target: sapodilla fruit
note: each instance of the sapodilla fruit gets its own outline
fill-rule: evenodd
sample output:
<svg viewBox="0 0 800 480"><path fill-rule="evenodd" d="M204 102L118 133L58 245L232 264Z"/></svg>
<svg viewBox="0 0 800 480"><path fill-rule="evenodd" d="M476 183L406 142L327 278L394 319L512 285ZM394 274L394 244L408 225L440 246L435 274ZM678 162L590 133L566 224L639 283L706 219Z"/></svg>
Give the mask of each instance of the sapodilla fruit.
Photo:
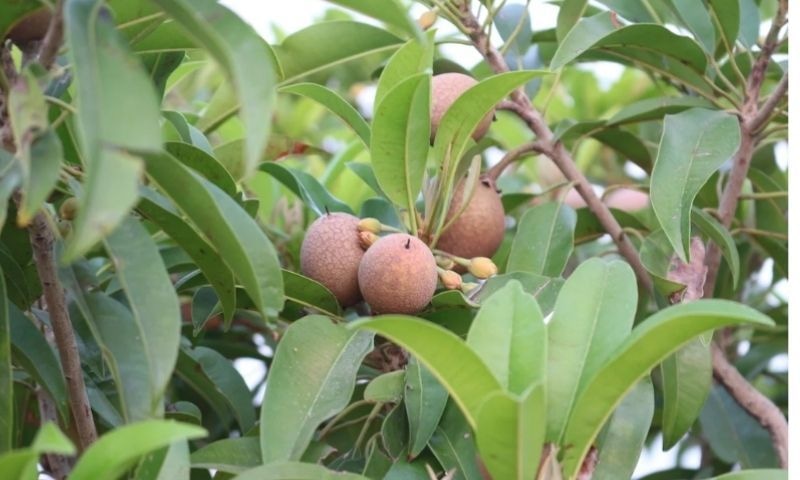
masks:
<svg viewBox="0 0 800 480"><path fill-rule="evenodd" d="M440 122L443 116L447 110L456 100L465 91L479 82L467 75L459 73L443 73L432 77L431 84L431 142L434 139ZM490 126L494 116L494 108L481 121L478 126L472 134L472 138L476 141L480 140L486 133Z"/></svg>
<svg viewBox="0 0 800 480"><path fill-rule="evenodd" d="M487 177L482 177L476 186L468 205L452 225L443 232L436 245L438 249L459 257L470 259L476 257L492 257L502 242L505 230L505 215L500 196L492 179ZM463 180L455 190L445 223L461 210L462 194L464 187Z"/></svg>
<svg viewBox="0 0 800 480"><path fill-rule="evenodd" d="M361 299L358 283L358 269L364 253L359 240L358 217L344 213L328 213L318 218L309 226L302 244L300 253L301 271L304 275L321 283L331 291L343 307L351 306Z"/></svg>
<svg viewBox="0 0 800 480"><path fill-rule="evenodd" d="M427 245L416 237L407 234L395 233L381 238L366 251L358 269L358 282L364 299L377 314L398 313L412 314L421 311L431 300L437 285L437 271L435 259Z"/></svg>
<svg viewBox="0 0 800 480"><path fill-rule="evenodd" d="M31 42L42 40L46 33L52 17L52 13L50 9L45 6L26 15L15 23L9 30L6 37L16 44L23 46Z"/></svg>

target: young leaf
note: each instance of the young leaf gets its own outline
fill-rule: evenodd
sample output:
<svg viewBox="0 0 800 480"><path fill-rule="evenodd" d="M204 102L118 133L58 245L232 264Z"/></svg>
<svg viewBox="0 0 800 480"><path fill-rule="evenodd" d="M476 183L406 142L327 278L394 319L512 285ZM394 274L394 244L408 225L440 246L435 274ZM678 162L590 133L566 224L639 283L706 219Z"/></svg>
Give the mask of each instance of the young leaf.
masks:
<svg viewBox="0 0 800 480"><path fill-rule="evenodd" d="M455 470L454 480L479 480L483 479L477 463L477 455L474 437L469 425L455 403L449 402L438 425L429 440L428 446L445 471Z"/></svg>
<svg viewBox="0 0 800 480"><path fill-rule="evenodd" d="M434 31L429 31L423 40L412 39L400 48L389 60L383 70L379 79L374 100L375 110L394 87L413 76L422 73L430 73L432 66L434 44L433 39Z"/></svg>
<svg viewBox="0 0 800 480"><path fill-rule="evenodd" d="M167 142L165 145L165 150L182 163L195 171L214 184L230 196L235 198L237 191L236 182L228 171L213 154L213 149L211 153L188 143L178 142Z"/></svg>
<svg viewBox="0 0 800 480"><path fill-rule="evenodd" d="M9 308L4 279L0 268L0 391L6 392L0 398L0 454L4 453L13 447L14 417L13 398L14 400L13 373L11 351Z"/></svg>
<svg viewBox="0 0 800 480"><path fill-rule="evenodd" d="M274 102L276 77L273 54L269 46L256 32L253 28L227 8L211 0L156 0L157 4L178 23L182 26L185 34L208 51L225 72L235 91L239 102L239 112L245 127L245 177L254 171L261 158L269 136L272 108Z"/></svg>
<svg viewBox="0 0 800 480"><path fill-rule="evenodd" d="M299 459L305 450L319 424L334 415L347 405L354 389L356 372L362 360L372 347L372 335L350 331L322 316L313 315L302 318L289 327L278 346L267 381L266 393L262 404L260 422L260 444L264 463Z"/></svg>
<svg viewBox="0 0 800 480"><path fill-rule="evenodd" d="M477 423L477 414L484 400L492 393L501 388L494 376L478 355L474 352L456 335L442 327L414 317L399 315L384 315L376 317L361 319L347 325L351 328L371 330L391 340L406 349L418 359L420 363L426 366L448 392L459 406L473 429Z"/></svg>
<svg viewBox="0 0 800 480"><path fill-rule="evenodd" d="M734 240L729 230L725 228L713 217L703 210L693 206L692 211L692 222L702 233L710 238L721 250L724 258L730 269L733 281L734 289L738 283L740 274L740 260L739 253Z"/></svg>
<svg viewBox="0 0 800 480"><path fill-rule="evenodd" d="M258 437L240 437L238 438L227 438L213 442L197 450L191 454L191 462L192 468L213 469L228 473L240 473L262 464L262 459Z"/></svg>
<svg viewBox="0 0 800 480"><path fill-rule="evenodd" d="M397 403L403 399L406 372L401 370L385 373L376 377L370 381L364 391L364 399L374 403Z"/></svg>
<svg viewBox="0 0 800 480"><path fill-rule="evenodd" d="M561 275L573 250L574 234L577 218L575 211L561 202L548 202L529 209L520 219L509 256L506 272L527 272L552 277L557 277Z"/></svg>
<svg viewBox="0 0 800 480"><path fill-rule="evenodd" d="M304 171L291 169L274 162L265 162L259 168L279 181L302 199L306 206L316 213L317 216L324 215L327 211L334 212L338 212L353 213L349 206L329 193L321 183L315 178Z"/></svg>
<svg viewBox="0 0 800 480"><path fill-rule="evenodd" d="M415 357L411 357L406 368L404 401L409 425L409 454L412 458L418 456L429 442L447 405L448 396L447 392L425 366L421 365Z"/></svg>
<svg viewBox="0 0 800 480"><path fill-rule="evenodd" d="M336 472L327 469L323 466L316 464L287 461L278 461L243 472L235 477L234 480L285 480L289 479L296 480L370 480L365 477L354 473Z"/></svg>
<svg viewBox="0 0 800 480"><path fill-rule="evenodd" d="M552 319L547 326L548 346L547 394L548 398L548 439L555 441L562 440L570 413L575 407L580 391L630 333L637 305L637 292L635 276L627 263L618 260L607 262L598 258L594 258L582 263L569 278L559 293Z"/></svg>
<svg viewBox="0 0 800 480"><path fill-rule="evenodd" d="M662 362L661 371L663 398L662 417L663 449L665 451L673 447L691 427L699 415L708 396L711 386L712 373L711 368L711 354L709 346L699 338L689 343Z"/></svg>
<svg viewBox="0 0 800 480"><path fill-rule="evenodd" d="M739 145L740 133L738 122L734 116L721 111L713 111L694 108L678 114L665 116L664 128L651 178L650 197L656 217L681 260L687 263L690 231L690 216L692 204L701 187L720 166L733 155Z"/></svg>
<svg viewBox="0 0 800 480"><path fill-rule="evenodd" d="M704 332L728 325L744 323L767 326L773 325L773 321L765 315L742 304L724 300L700 300L688 303L676 305L660 311L639 324L636 328L615 351L610 359L592 376L581 390L572 410L563 438L563 443L573 447L564 451L563 465L565 476L572 479L579 470L582 460L604 423L628 391L657 364L688 341Z"/></svg>

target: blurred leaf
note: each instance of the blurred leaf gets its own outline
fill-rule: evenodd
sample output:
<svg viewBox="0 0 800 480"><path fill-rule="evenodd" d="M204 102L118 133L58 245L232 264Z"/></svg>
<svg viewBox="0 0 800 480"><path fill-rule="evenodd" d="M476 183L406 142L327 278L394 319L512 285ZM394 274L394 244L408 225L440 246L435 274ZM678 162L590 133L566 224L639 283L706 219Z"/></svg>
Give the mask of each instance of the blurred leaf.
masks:
<svg viewBox="0 0 800 480"><path fill-rule="evenodd" d="M378 182L371 164L356 162L347 162L347 167L351 170L361 179L376 193L383 197L388 198L381 188ZM391 209L392 205L388 204Z"/></svg>
<svg viewBox="0 0 800 480"><path fill-rule="evenodd" d="M477 413L484 400L493 392L501 388L494 376L478 355L469 348L459 337L439 326L418 318L400 315L383 315L376 317L363 319L350 323L347 327L371 330L391 340L407 350L418 359L420 363L427 367L457 403L472 427L476 425Z"/></svg>
<svg viewBox="0 0 800 480"><path fill-rule="evenodd" d="M262 315L275 316L283 308L283 284L276 252L269 239L251 217L226 194L217 187L190 170L167 153L146 156L148 173L216 248L225 262L238 278Z"/></svg>
<svg viewBox="0 0 800 480"><path fill-rule="evenodd" d="M258 169L272 176L303 200L304 204L319 216L329 212L338 212L353 213L349 206L335 197L322 186L316 178L306 172L285 167L278 163L272 162L264 162Z"/></svg>
<svg viewBox="0 0 800 480"><path fill-rule="evenodd" d="M370 149L372 166L378 182L388 198L398 205L412 212L422 186L429 145L430 131L430 77L426 74L420 74L411 77L394 87L377 107L373 121L373 135Z"/></svg>
<svg viewBox="0 0 800 480"><path fill-rule="evenodd" d="M432 69L432 62L434 50L434 38L435 30L430 30L422 39L412 39L405 44L391 57L382 71L379 79L375 95L374 104L376 110L388 93L399 84L420 73L430 73Z"/></svg>
<svg viewBox="0 0 800 480"><path fill-rule="evenodd" d="M8 210L8 200L17 188L22 183L22 173L19 165L15 158L8 152L3 149L0 149L0 177L0 225L5 225L5 222Z"/></svg>
<svg viewBox="0 0 800 480"><path fill-rule="evenodd" d="M559 10L557 19L556 34L558 40L563 41L569 32L576 27L579 21L586 11L588 2L587 0L565 0Z"/></svg>
<svg viewBox="0 0 800 480"><path fill-rule="evenodd" d="M690 303L676 305L662 310L643 321L615 350L612 355L582 388L574 405L562 442L574 447L564 451L563 465L565 476L574 476L580 467L581 462L602 426L626 393L637 381L671 353L690 340L700 334L723 326L744 323L767 326L772 325L772 319L745 305L725 300L698 300Z"/></svg>
<svg viewBox="0 0 800 480"><path fill-rule="evenodd" d="M0 275L0 391L6 392L0 398L0 455L13 448L14 418L13 400L14 396L12 359L11 354L11 346L9 308L9 303L6 294L5 282L2 275Z"/></svg>
<svg viewBox="0 0 800 480"><path fill-rule="evenodd" d="M163 98L165 91L167 81L171 74L179 67L186 57L186 51L178 50L180 51L162 52L140 55L143 62L156 89L157 94L157 98Z"/></svg>
<svg viewBox="0 0 800 480"><path fill-rule="evenodd" d="M675 14L682 20L685 25L705 51L713 55L716 48L717 41L715 28L708 10L703 2L699 2L692 0L670 0Z"/></svg>
<svg viewBox="0 0 800 480"><path fill-rule="evenodd" d="M648 376L641 380L627 393L608 420L598 439L598 448L599 452L596 467L591 477L595 480L615 480L621 478L632 478L650 428L654 411L654 394L652 382Z"/></svg>
<svg viewBox="0 0 800 480"><path fill-rule="evenodd" d="M152 452L144 456L136 471L136 480L190 480L190 462L188 441L184 440L178 440L170 445L154 452Z"/></svg>
<svg viewBox="0 0 800 480"><path fill-rule="evenodd" d="M423 35L417 23L410 17L410 13L406 6L401 1L395 0L389 0L377 3L372 0L327 0L328 2L348 8L383 22L408 34L422 41Z"/></svg>
<svg viewBox="0 0 800 480"><path fill-rule="evenodd" d="M691 108L710 108L711 106L707 100L697 97L685 96L679 97L659 97L642 99L627 105L622 108L607 121L607 126L618 125L662 119L665 115L678 113Z"/></svg>
<svg viewBox="0 0 800 480"><path fill-rule="evenodd" d="M361 362L372 346L372 335L350 331L323 316L313 315L299 320L289 327L278 345L267 382L266 391L261 410L260 431L260 444L264 463L288 460L299 459L320 423L339 412L347 405L355 386L356 372Z"/></svg>
<svg viewBox="0 0 800 480"><path fill-rule="evenodd" d="M231 197L236 197L237 189L236 183L231 175L223 165L210 153L196 146L187 143L175 142L167 142L164 147L167 152L182 163L195 171L214 184Z"/></svg>
<svg viewBox="0 0 800 480"><path fill-rule="evenodd" d="M759 32L760 16L758 6L754 0L739 0L738 16L739 17L738 40L744 44L748 49L757 44ZM726 9L719 8L723 2L712 0L711 4L714 8L714 12L719 12L718 15L728 17L732 15L734 9L730 7ZM736 31L730 27L726 33ZM729 44L733 44L730 38L728 36Z"/></svg>
<svg viewBox="0 0 800 480"><path fill-rule="evenodd" d="M235 480L344 480L368 480L366 477L353 473L331 471L320 465L315 464L285 461L278 461L249 470L234 477Z"/></svg>
<svg viewBox="0 0 800 480"><path fill-rule="evenodd" d="M70 480L92 480L100 478L117 478L135 463L138 458L147 453L178 440L205 437L208 433L200 427L166 420L149 420L120 427L103 435L84 452L76 464L70 475Z"/></svg>
<svg viewBox="0 0 800 480"><path fill-rule="evenodd" d="M213 442L197 450L191 454L191 460L192 468L212 469L229 473L240 473L262 464L262 459L258 437L241 437L239 438L227 438Z"/></svg>
<svg viewBox="0 0 800 480"><path fill-rule="evenodd" d="M315 24L294 33L285 38L281 44L274 49L283 71L283 84L292 83L303 77L330 67L378 53L387 53L400 47L402 40L382 28L351 21L329 21Z"/></svg>
<svg viewBox="0 0 800 480"><path fill-rule="evenodd" d="M789 471L782 469L752 469L728 473L714 477L712 480L788 480Z"/></svg>
<svg viewBox="0 0 800 480"><path fill-rule="evenodd" d="M124 218L137 199L137 187L142 170L142 161L123 150L158 151L162 142L159 126L159 103L152 83L139 62L132 59L123 40L99 0L75 0L64 5L64 26L77 95L77 123L85 171L84 181L77 217L73 224L73 233L68 240L63 257L64 262L73 261L114 229Z"/></svg>
<svg viewBox="0 0 800 480"><path fill-rule="evenodd" d="M576 408L582 391L596 372L602 369L605 363L630 334L637 306L638 296L635 277L628 263L617 260L607 262L598 258L593 258L580 264L568 279L559 293L552 319L547 326L548 344L547 348L548 356L547 390L548 400L548 439L564 444L565 429L569 428L570 413Z"/></svg>
<svg viewBox="0 0 800 480"><path fill-rule="evenodd" d="M39 9L45 10L39 2L17 1L10 1L4 3L3 11L0 14L0 38L5 39L8 32L21 20L28 15Z"/></svg>
<svg viewBox="0 0 800 480"><path fill-rule="evenodd" d="M371 380L364 391L364 399L374 403L398 403L403 399L404 391L404 387L406 383L406 371L399 370L382 374Z"/></svg>
<svg viewBox="0 0 800 480"><path fill-rule="evenodd" d="M432 373L412 355L407 365L405 380L405 396L404 401L409 427L409 455L413 458L419 455L431 439L442 415L448 400L448 394Z"/></svg>
<svg viewBox="0 0 800 480"><path fill-rule="evenodd" d="M666 451L674 446L693 425L705 403L711 387L712 373L711 368L711 352L709 346L699 338L687 344L664 360L661 365L661 375L663 395L662 418L663 450Z"/></svg>
<svg viewBox="0 0 800 480"><path fill-rule="evenodd" d="M552 278L525 272L515 272L493 276L487 280L475 296L473 300L481 303L487 299L493 294L502 288L509 282L513 280L519 281L524 290L535 298L543 314L547 315L552 312L558 294L564 283L563 278Z"/></svg>
<svg viewBox="0 0 800 480"><path fill-rule="evenodd" d="M687 263L690 231L690 215L693 201L703 185L718 168L734 154L739 145L740 136L738 122L734 116L721 111L713 111L694 108L678 114L666 116L657 158L654 165L650 185L650 197L657 219L681 260Z"/></svg>
<svg viewBox="0 0 800 480"><path fill-rule="evenodd" d="M453 480L479 480L483 479L477 463L477 454L474 437L469 425L455 403L449 402L427 445L446 472L455 469Z"/></svg>
<svg viewBox="0 0 800 480"><path fill-rule="evenodd" d="M249 24L228 9L212 0L154 0L159 6L184 28L184 33L208 51L223 69L234 90L239 101L239 111L245 130L244 178L255 171L269 137L276 78L273 53L268 45Z"/></svg>
<svg viewBox="0 0 800 480"><path fill-rule="evenodd" d="M692 222L701 232L712 240L720 249L730 269L734 287L738 284L740 273L740 260L739 253L730 231L722 226L715 218L701 209L693 206L691 214Z"/></svg>
<svg viewBox="0 0 800 480"><path fill-rule="evenodd" d="M56 453L64 455L74 455L76 451L74 446L71 442L59 429L54 423L46 422L39 429L30 447L8 451L0 455L0 470L3 474L4 478L24 480L32 480L38 477L37 471L38 459L44 453Z"/></svg>
<svg viewBox="0 0 800 480"><path fill-rule="evenodd" d="M509 256L506 272L527 272L552 277L556 277L561 275L573 250L573 239L577 218L574 210L560 202L548 202L528 209L522 217L519 222Z"/></svg>

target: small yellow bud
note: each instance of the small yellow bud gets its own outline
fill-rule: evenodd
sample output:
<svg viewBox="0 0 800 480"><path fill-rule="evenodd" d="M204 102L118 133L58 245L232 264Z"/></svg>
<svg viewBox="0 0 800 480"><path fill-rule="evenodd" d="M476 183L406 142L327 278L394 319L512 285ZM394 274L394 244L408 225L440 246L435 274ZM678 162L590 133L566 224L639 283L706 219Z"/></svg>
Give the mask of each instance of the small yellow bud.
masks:
<svg viewBox="0 0 800 480"><path fill-rule="evenodd" d="M456 263L451 258L439 255L436 255L435 257L438 266L445 270L451 270L455 267Z"/></svg>
<svg viewBox="0 0 800 480"><path fill-rule="evenodd" d="M370 232L374 234L380 233L382 229L382 225L380 221L374 218L368 217L360 220L358 224L358 228L359 232Z"/></svg>
<svg viewBox="0 0 800 480"><path fill-rule="evenodd" d="M491 259L484 257L476 257L471 259L468 268L469 272L478 278L485 279L497 274L498 270L496 265L492 261Z"/></svg>
<svg viewBox="0 0 800 480"><path fill-rule="evenodd" d="M62 219L67 220L73 220L77 214L78 206L78 200L74 197L70 197L63 201L59 209L59 214Z"/></svg>
<svg viewBox="0 0 800 480"><path fill-rule="evenodd" d="M449 290L455 290L461 288L462 284L462 280L461 276L457 273L451 270L444 270L439 273L439 277L444 287Z"/></svg>
<svg viewBox="0 0 800 480"><path fill-rule="evenodd" d="M419 26L422 30L426 30L433 26L436 21L438 17L436 10L428 10L420 16L417 22Z"/></svg>
<svg viewBox="0 0 800 480"><path fill-rule="evenodd" d="M362 248L366 250L372 245L377 242L380 237L374 233L367 231L362 231L358 233L359 237L359 241Z"/></svg>

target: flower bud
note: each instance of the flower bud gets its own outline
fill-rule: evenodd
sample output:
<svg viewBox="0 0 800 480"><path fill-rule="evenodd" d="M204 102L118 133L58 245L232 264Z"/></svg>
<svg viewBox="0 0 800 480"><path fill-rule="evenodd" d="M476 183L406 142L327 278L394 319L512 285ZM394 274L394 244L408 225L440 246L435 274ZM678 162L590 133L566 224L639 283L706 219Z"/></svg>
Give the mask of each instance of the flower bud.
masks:
<svg viewBox="0 0 800 480"><path fill-rule="evenodd" d="M471 259L468 268L469 272L477 278L484 279L488 278L498 273L497 266L493 263L491 259L484 257L476 257Z"/></svg>
<svg viewBox="0 0 800 480"><path fill-rule="evenodd" d="M435 257L438 266L445 270L452 270L456 265L455 261L451 258L439 255L436 255Z"/></svg>
<svg viewBox="0 0 800 480"><path fill-rule="evenodd" d="M74 197L70 197L63 201L59 209L59 214L62 219L67 220L73 220L77 214L78 206L78 200Z"/></svg>
<svg viewBox="0 0 800 480"><path fill-rule="evenodd" d="M374 218L368 217L360 220L358 224L358 228L359 232L370 232L374 234L380 233L382 229L382 225L379 220Z"/></svg>
<svg viewBox="0 0 800 480"><path fill-rule="evenodd" d="M439 273L439 277L441 282L446 289L451 290L455 290L461 288L462 284L462 280L461 276L457 273L451 270L444 270Z"/></svg>
<svg viewBox="0 0 800 480"><path fill-rule="evenodd" d="M436 21L438 16L436 10L428 10L420 16L417 22L419 26L422 30L427 30L434 25Z"/></svg>
<svg viewBox="0 0 800 480"><path fill-rule="evenodd" d="M358 233L360 245L365 250L366 250L377 241L380 237L374 233L367 231L362 231Z"/></svg>

